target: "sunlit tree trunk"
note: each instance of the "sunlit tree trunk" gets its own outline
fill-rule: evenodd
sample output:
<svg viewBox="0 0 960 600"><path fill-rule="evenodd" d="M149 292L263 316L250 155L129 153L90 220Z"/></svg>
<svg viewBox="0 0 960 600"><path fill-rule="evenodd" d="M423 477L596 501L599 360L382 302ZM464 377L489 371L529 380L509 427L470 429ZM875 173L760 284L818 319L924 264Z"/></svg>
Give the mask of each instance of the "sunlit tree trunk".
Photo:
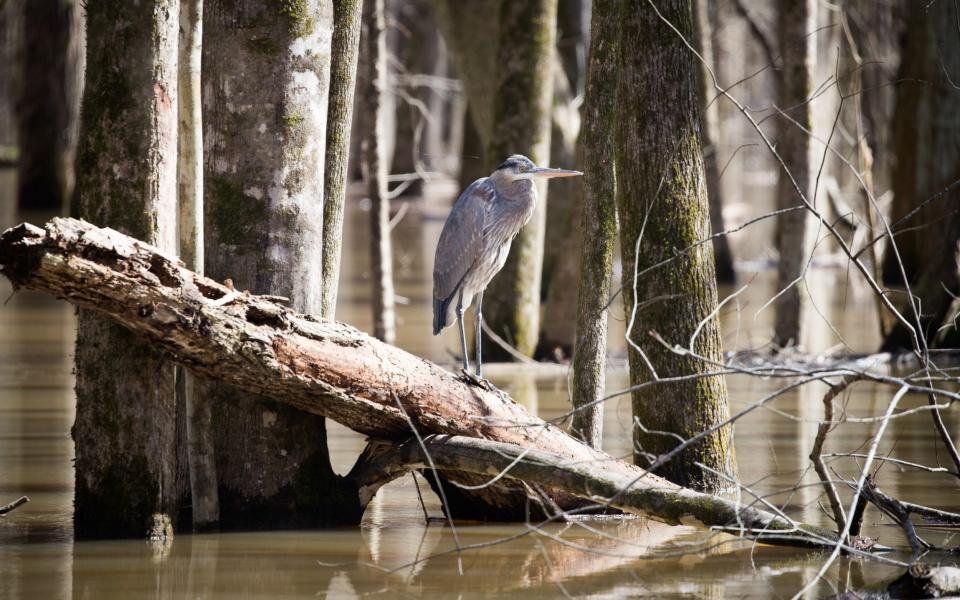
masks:
<svg viewBox="0 0 960 600"><path fill-rule="evenodd" d="M709 235L709 210L702 156L696 79L700 76L696 60L684 41L694 35L690 2L679 0L657 2L657 7L664 20L642 0L622 4L621 69L619 75L615 140L617 203L620 222L623 274L623 293L631 347L629 354L631 382L634 386L657 378L686 377L690 379L665 385L649 386L633 392L635 461L642 466L677 446L676 438L656 432L670 432L687 439L725 420L730 415L724 378L705 375L717 369L706 361L723 361L719 324L711 313L718 305L712 248L702 245L683 255L676 254ZM730 427L724 427L705 437L656 470L674 482L700 489L720 489L730 485L719 475L697 466L697 462L725 475L735 471ZM669 345L689 345L696 331L692 350L702 358L676 353L652 336L658 335ZM667 265L639 274L666 259L673 259Z"/></svg>
<svg viewBox="0 0 960 600"><path fill-rule="evenodd" d="M332 3L315 0L266 4L258 0L208 0L204 8L204 101L206 273L219 280L231 279L238 290L285 296L296 310L319 316L322 308L323 199L331 57L334 16ZM358 521L360 511L339 493L340 482L330 467L324 419L305 415L222 384L211 384L206 392L213 406L221 528L311 527Z"/></svg>
<svg viewBox="0 0 960 600"><path fill-rule="evenodd" d="M362 0L335 0L333 5L334 15L334 28L331 46L331 67L324 180L324 224L322 277L323 281L322 304L322 316L334 319L338 289L342 248L343 219L347 188L357 67L358 63Z"/></svg>
<svg viewBox="0 0 960 600"><path fill-rule="evenodd" d="M133 3L123 0L103 0L86 3L87 33L86 85L77 162L77 191L74 213L98 226L109 226L176 254L177 137L177 101L179 3L175 0L156 0ZM161 535L174 518L180 500L176 460L177 429L173 364L125 329L82 310L79 314L76 353L76 421L72 430L76 448L74 532L78 538L142 536L149 530Z"/></svg>
<svg viewBox="0 0 960 600"><path fill-rule="evenodd" d="M778 0L777 11L779 50L781 58L777 106L787 116L779 118L777 150L789 174L780 171L777 189L778 209L785 209L803 205L803 200L796 191L798 187L808 202L814 203L814 179L811 142L812 116L810 100L812 67L816 56L816 35L814 35L816 8L816 0ZM803 281L797 281L809 257L810 246L808 226L809 212L802 208L777 217L777 240L779 251L777 290L780 295L774 304L775 311L774 342L781 348L802 343L801 327L805 292Z"/></svg>
<svg viewBox="0 0 960 600"><path fill-rule="evenodd" d="M350 161L353 157L354 139L353 124L357 121L353 111L355 103L356 78L358 66L361 24L362 0L334 0L334 31L333 35L330 92L327 125L327 141L325 170L323 288L323 317L334 319L339 282L342 248L343 217L348 183L350 179Z"/></svg>
<svg viewBox="0 0 960 600"><path fill-rule="evenodd" d="M937 3L925 8L912 5L907 42L907 61L917 61L919 53L930 64L923 84L911 86L917 97L914 106L897 104L898 120L911 119L910 126L915 129L912 145L897 145L895 193L907 199L903 208L912 208L929 199L937 196L920 215L905 223L904 227L920 227L914 239L898 235L896 240L909 277L916 275L911 290L919 304L920 317L918 333L926 337L932 346L955 348L960 347L955 318L957 308L954 299L960 292L960 277L958 273L958 244L960 240L960 218L956 209L960 204L960 188L955 184L960 178L960 92L955 85L960 73L960 37L956 29L958 10L954 3ZM884 350L913 349L912 335L899 323L884 341ZM901 142L906 135L907 122L897 124ZM915 317L912 309L906 308L904 314L913 322ZM909 263L911 244L917 263ZM909 116L901 113L912 108Z"/></svg>
<svg viewBox="0 0 960 600"><path fill-rule="evenodd" d="M557 0L538 0L524 3L504 0L500 3L496 85L493 106L492 133L487 153L488 169L492 170L498 162L513 154L524 154L539 165L549 163L552 95L552 72ZM538 188L538 205L530 221L513 241L509 257L502 271L493 279L484 299L484 317L492 330L513 345L522 354L532 357L538 340L540 317L540 291L546 206L546 185ZM484 356L494 360L508 358L506 351L485 336Z"/></svg>
<svg viewBox="0 0 960 600"><path fill-rule="evenodd" d="M74 162L77 139L80 99L82 89L84 40L83 9L79 0L28 0L22 4L23 33L20 55L21 76L17 109L19 136L18 181L18 206L23 209L36 209L62 212L74 189Z"/></svg>
<svg viewBox="0 0 960 600"><path fill-rule="evenodd" d="M603 404L594 404L604 396L607 336L608 302L617 230L613 136L615 116L620 32L619 0L596 0L593 6L591 39L584 108L584 121L580 140L584 171L581 215L580 276L577 308L576 343L573 358L572 402L577 411L572 422L572 432L596 449L602 443Z"/></svg>
<svg viewBox="0 0 960 600"><path fill-rule="evenodd" d="M712 101L717 94L714 90L714 80L710 70L715 69L712 35L717 17L718 7L716 3L705 0L694 0L695 45L704 62L697 61L700 67L698 82L698 93L701 103L702 140L705 170L710 210L711 233L718 233L726 230L723 215L723 202L719 168L717 160L717 142L719 138L719 112L718 101ZM725 235L713 240L715 264L718 281L722 283L733 283L736 277L729 240Z"/></svg>
<svg viewBox="0 0 960 600"><path fill-rule="evenodd" d="M380 139L384 126L383 118L384 108L380 98L386 93L387 69L384 0L369 0L365 3L363 18L363 69L361 103L363 112L373 120L373 126L366 129L362 150L362 168L368 197L371 203L371 269L374 336L381 340L393 344L395 339L395 321L394 292L392 272L392 249L389 222L390 201L387 192L386 175L387 167Z"/></svg>

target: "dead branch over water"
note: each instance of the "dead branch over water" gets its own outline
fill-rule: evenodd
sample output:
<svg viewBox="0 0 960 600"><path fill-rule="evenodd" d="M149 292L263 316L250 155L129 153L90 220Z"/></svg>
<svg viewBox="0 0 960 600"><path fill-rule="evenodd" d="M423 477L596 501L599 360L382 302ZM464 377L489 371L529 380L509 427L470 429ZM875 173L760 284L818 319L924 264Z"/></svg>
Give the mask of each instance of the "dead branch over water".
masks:
<svg viewBox="0 0 960 600"><path fill-rule="evenodd" d="M0 236L0 270L18 288L46 292L107 316L168 353L193 372L221 380L249 392L260 393L304 411L329 417L359 432L391 444L386 456L372 443L352 473L362 500L369 500L379 486L402 473L431 464L467 487L455 487L459 506L486 506L486 514L517 515L519 503L527 504L525 489L511 479L545 487L550 505L562 511L582 511L606 506L649 516L660 521L718 528L780 544L833 547L838 543L835 534L795 522L784 516L722 498L685 489L579 442L555 426L532 415L500 391L450 373L429 362L374 339L346 325L305 316L267 298L240 293L186 269L180 261L130 237L75 219L50 220L45 230L25 223ZM411 425L419 440L410 441Z"/></svg>

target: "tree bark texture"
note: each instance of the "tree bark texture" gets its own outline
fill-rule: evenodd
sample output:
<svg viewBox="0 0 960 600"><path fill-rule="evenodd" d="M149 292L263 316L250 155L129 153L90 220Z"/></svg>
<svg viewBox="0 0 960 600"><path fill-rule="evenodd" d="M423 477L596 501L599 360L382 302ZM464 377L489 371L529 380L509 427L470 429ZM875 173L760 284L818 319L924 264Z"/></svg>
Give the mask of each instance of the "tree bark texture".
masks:
<svg viewBox="0 0 960 600"><path fill-rule="evenodd" d="M334 0L334 26L331 47L331 65L324 180L323 249L322 278L323 283L321 315L327 318L334 318L338 291L342 246L343 221L348 179L354 99L358 64L362 5L362 0Z"/></svg>
<svg viewBox="0 0 960 600"><path fill-rule="evenodd" d="M186 266L199 274L203 273L203 151L201 83L202 29L203 0L182 0L180 16L179 67L179 125L178 158L179 253ZM191 502L191 516L194 530L214 528L219 523L219 507L212 423L211 404L199 394L203 388L197 384L192 374L177 366L177 406L184 409Z"/></svg>
<svg viewBox="0 0 960 600"><path fill-rule="evenodd" d="M960 239L960 186L955 185L960 176L960 90L955 86L960 77L960 36L955 27L959 9L952 3L937 3L924 10L917 6L910 9L922 13L920 26L911 21L908 36L908 52L919 36L925 46L924 53L931 72L924 85L915 88L917 106L910 125L915 131L915 155L904 154L909 146L897 145L897 179L895 183L895 208L902 193L906 195L905 207L914 208L931 197L938 197L917 215L905 223L904 227L919 227L913 239L897 234L895 238L909 276L916 276L910 292L916 296L920 311L919 334L924 335L933 347L960 348L960 339L954 321L956 310L953 299L960 290L960 276L958 272L958 247ZM883 349L887 351L913 349L912 336L899 322L884 341ZM910 266L909 259L911 244L922 260ZM904 136L907 123L898 123L899 135ZM905 314L913 321L913 311L908 309ZM905 119L907 115L899 114L898 119ZM898 111L907 109L898 104ZM916 60L909 55L904 60Z"/></svg>
<svg viewBox="0 0 960 600"><path fill-rule="evenodd" d="M208 0L204 12L204 98L206 267L209 274L220 281L230 278L238 289L287 297L296 310L317 316L322 312L323 201L333 25L333 3L316 0L268 4L255 0ZM212 403L222 528L316 527L356 521L359 511L338 493L340 483L330 467L323 419L305 415L256 395L217 382L204 392Z"/></svg>
<svg viewBox="0 0 960 600"><path fill-rule="evenodd" d="M326 416L375 439L349 477L350 493L356 505L367 504L379 482L387 482L398 468L423 468L425 459L410 431L414 427L439 468L468 483L468 473L481 473L473 480L488 484L479 490L459 492L491 501L500 500L493 515L523 517L527 493L507 480L515 477L544 485L544 494L561 508L574 509L595 502L646 514L668 523L736 527L739 520L747 527L779 530L772 537L794 528L783 519L747 505L685 489L576 441L557 427L532 415L503 393L463 378L342 324L300 314L268 298L235 292L211 279L189 272L178 259L122 234L73 219L53 219L45 230L26 224L7 230L0 238L0 271L19 289L31 289L53 294L113 319L199 375L220 379L249 393L265 395L304 412ZM794 535L794 544L830 540L833 534L802 525ZM384 454L376 449L383 441L402 444ZM512 463L506 480L489 481Z"/></svg>
<svg viewBox="0 0 960 600"><path fill-rule="evenodd" d="M577 411L573 417L572 432L593 447L599 448L602 440L603 405L598 403L605 393L605 375L607 344L608 301L617 233L616 194L613 136L617 104L617 80L620 51L620 9L618 0L595 0L593 8L591 26L592 30L588 67L582 131L580 140L584 171L581 215L580 278L577 304L576 343L573 359L572 403Z"/></svg>
<svg viewBox="0 0 960 600"><path fill-rule="evenodd" d="M118 0L87 3L86 81L77 164L77 191L73 211L90 222L138 237L169 253L176 253L177 183L177 101L179 4L176 0L152 0L136 4ZM173 521L181 497L176 460L177 430L173 364L127 330L91 312L80 310L76 354L76 419L72 432L76 447L74 532L77 538L144 536L158 514L160 523Z"/></svg>
<svg viewBox="0 0 960 600"><path fill-rule="evenodd" d="M712 35L718 16L719 8L716 3L708 0L694 0L695 45L704 62L697 61L700 68L697 80L699 97L701 104L701 135L710 214L711 234L715 234L726 230L723 214L723 201L720 174L717 158L717 142L719 138L719 105L713 98L718 95L714 90L714 80L710 70L715 69ZM714 260L717 277L719 283L734 283L736 279L732 254L728 237L723 236L713 239Z"/></svg>
<svg viewBox="0 0 960 600"><path fill-rule="evenodd" d="M621 15L622 33L615 144L617 202L621 234L624 302L628 324L630 374L633 385L665 377L704 375L714 368L693 356L674 353L652 337L654 331L669 344L689 345L696 329L702 325L692 350L710 361L723 361L718 319L710 316L718 304L712 249L702 245L682 256L674 253L709 236L709 213L702 156L696 79L700 75L694 56L683 42L693 35L691 4L682 0L658 2L658 10L680 33L674 32L645 1L623 3ZM664 386L652 386L633 392L633 415L648 430L672 432L687 440L729 417L725 379L706 376ZM735 471L730 427L724 427L695 444L662 468L661 473L674 482L697 489L719 489L729 485L723 478L694 464L698 462L726 475ZM665 454L678 444L672 437L650 433L635 425L635 461L645 465L648 456ZM640 271L672 257L672 262L639 276Z"/></svg>
<svg viewBox="0 0 960 600"><path fill-rule="evenodd" d="M391 234L389 223L390 202L387 190L387 165L381 140L381 135L384 129L384 106L380 99L387 93L387 56L384 0L367 0L363 13L363 40L364 50L361 106L364 113L373 120L373 126L366 129L362 149L363 173L368 197L371 203L370 220L371 227L370 248L373 319L374 337L393 345L396 336Z"/></svg>
<svg viewBox="0 0 960 600"><path fill-rule="evenodd" d="M777 187L778 209L784 209L802 205L803 201L798 195L794 182L810 203L814 202L814 181L812 147L808 131L812 131L812 113L809 97L812 90L811 81L813 64L816 56L816 4L815 0L777 0L777 22L781 65L778 84L778 106L793 122L785 118L779 120L777 150L792 179L784 172L780 173ZM802 343L801 325L803 317L805 291L803 281L796 281L801 274L809 257L810 246L808 226L809 214L807 210L797 210L777 217L777 240L779 252L777 292L782 292L775 302L774 342L781 348Z"/></svg>
<svg viewBox="0 0 960 600"><path fill-rule="evenodd" d="M19 146L17 202L21 209L63 212L74 189L74 163L79 123L80 98L82 91L84 41L83 10L79 0L29 0L22 4L23 37L19 64L21 68L17 116ZM10 67L18 62L5 63Z"/></svg>
<svg viewBox="0 0 960 600"><path fill-rule="evenodd" d="M497 71L493 111L492 133L487 151L488 171L512 154L523 154L542 166L549 162L552 97L552 81L557 0L537 0L523 3L501 0L499 12L499 39L497 47ZM533 356L539 336L541 285L546 207L546 185L538 186L539 199L533 217L514 239L507 262L501 271L492 281L485 295L484 319L492 330L526 356ZM483 355L491 360L508 360L511 355L488 337L484 337Z"/></svg>

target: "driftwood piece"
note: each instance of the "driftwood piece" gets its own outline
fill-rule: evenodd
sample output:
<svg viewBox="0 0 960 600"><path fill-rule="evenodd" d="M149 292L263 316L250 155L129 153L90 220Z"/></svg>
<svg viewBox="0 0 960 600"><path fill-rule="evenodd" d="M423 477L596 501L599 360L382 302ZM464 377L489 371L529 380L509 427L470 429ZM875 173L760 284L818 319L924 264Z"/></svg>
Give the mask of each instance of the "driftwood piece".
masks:
<svg viewBox="0 0 960 600"><path fill-rule="evenodd" d="M107 316L166 351L191 371L335 420L362 434L400 444L386 459L373 443L352 473L364 500L369 500L378 486L408 469L426 466L418 442L409 442L412 427L422 437L439 470L457 471L456 481L474 485L483 484L510 465L508 476L472 491L453 486L461 506L484 507L487 517L518 518L526 501L525 487L508 480L515 478L544 486L551 503L564 510L581 509L589 501L647 515L659 521L727 528L746 527L748 534L771 534L771 541L796 545L825 545L836 537L828 531L806 526L799 528L781 516L749 506L738 506L726 499L684 489L575 440L559 428L532 415L508 396L370 337L347 325L302 315L272 301L245 293L241 294L185 268L179 260L131 237L78 220L57 218L41 229L25 223L4 232L0 239L0 270L16 287L46 292Z"/></svg>

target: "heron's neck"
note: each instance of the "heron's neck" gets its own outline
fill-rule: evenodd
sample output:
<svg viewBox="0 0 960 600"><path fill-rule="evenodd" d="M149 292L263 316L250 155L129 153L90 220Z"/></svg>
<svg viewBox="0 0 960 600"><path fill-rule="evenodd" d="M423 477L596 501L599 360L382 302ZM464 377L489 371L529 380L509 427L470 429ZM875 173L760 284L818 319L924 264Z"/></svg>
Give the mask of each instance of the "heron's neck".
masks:
<svg viewBox="0 0 960 600"><path fill-rule="evenodd" d="M516 179L511 181L495 180L494 182L498 193L504 197L511 200L536 200L536 188L533 182L529 179Z"/></svg>

